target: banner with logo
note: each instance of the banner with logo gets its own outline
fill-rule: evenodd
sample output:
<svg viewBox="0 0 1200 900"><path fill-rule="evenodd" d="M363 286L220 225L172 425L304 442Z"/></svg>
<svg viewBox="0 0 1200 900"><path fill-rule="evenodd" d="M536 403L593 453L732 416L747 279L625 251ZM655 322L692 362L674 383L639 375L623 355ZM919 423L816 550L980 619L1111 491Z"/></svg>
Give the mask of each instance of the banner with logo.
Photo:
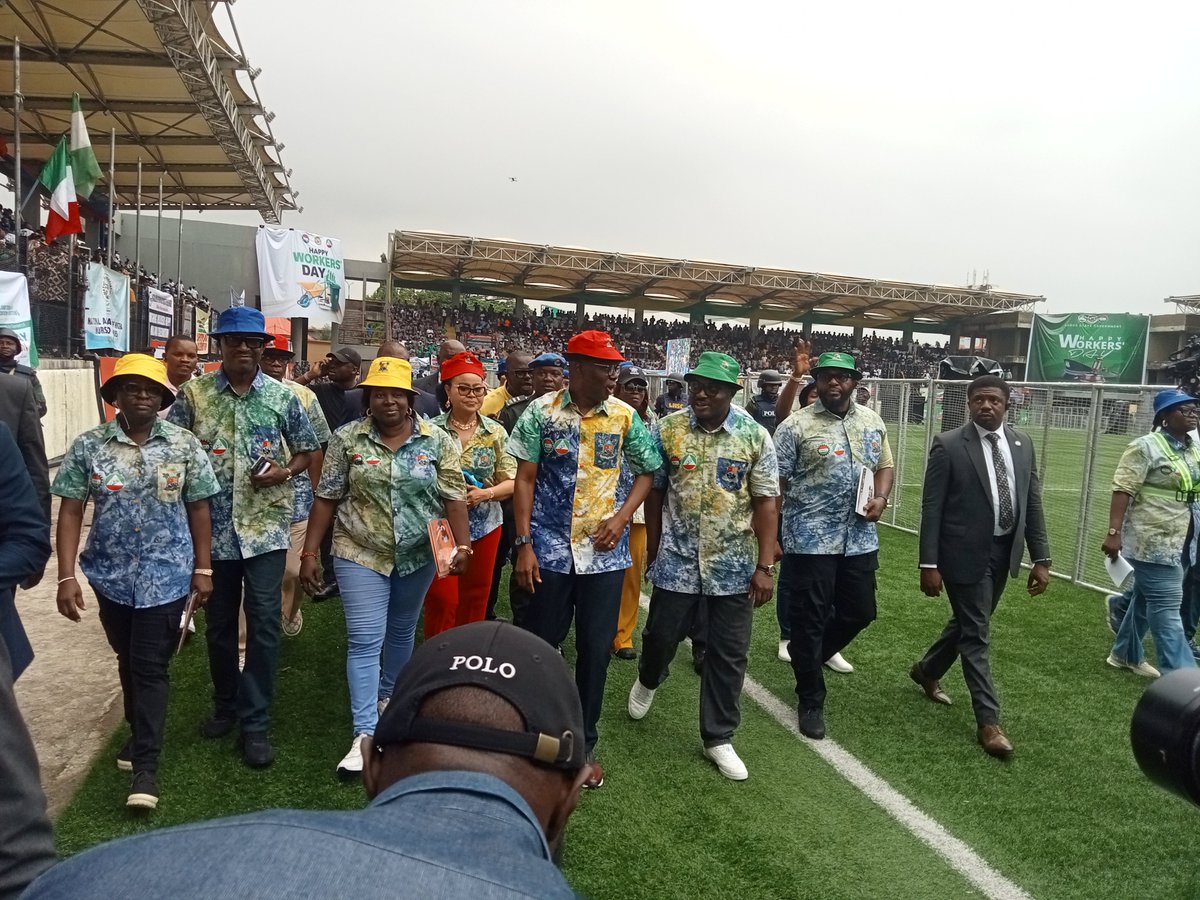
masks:
<svg viewBox="0 0 1200 900"><path fill-rule="evenodd" d="M316 327L342 322L346 292L341 240L303 231L262 225L255 236L260 285L261 307L264 316L308 318L310 325Z"/></svg>
<svg viewBox="0 0 1200 900"><path fill-rule="evenodd" d="M84 308L85 349L110 349L128 352L128 334L130 299L130 281L129 276L106 267L99 263L89 263L87 270L87 287Z"/></svg>
<svg viewBox="0 0 1200 900"><path fill-rule="evenodd" d="M674 339L666 341L666 357L665 368L667 373L686 373L690 366L690 337L681 339Z"/></svg>
<svg viewBox="0 0 1200 900"><path fill-rule="evenodd" d="M10 328L20 336L21 350L17 357L19 363L34 367L38 366L38 355L34 339L27 279L22 273L0 271L0 327Z"/></svg>
<svg viewBox="0 0 1200 900"><path fill-rule="evenodd" d="M1037 382L1074 382L1136 384L1144 383L1150 316L1114 313L1110 314L1085 314L1035 315L1031 332L1025 380Z"/></svg>
<svg viewBox="0 0 1200 900"><path fill-rule="evenodd" d="M197 306L195 314L195 322L196 326L195 339L199 356L210 353L209 346L210 310Z"/></svg>
<svg viewBox="0 0 1200 900"><path fill-rule="evenodd" d="M164 345L173 332L174 324L174 297L170 294L151 287L148 291L148 336L150 347Z"/></svg>

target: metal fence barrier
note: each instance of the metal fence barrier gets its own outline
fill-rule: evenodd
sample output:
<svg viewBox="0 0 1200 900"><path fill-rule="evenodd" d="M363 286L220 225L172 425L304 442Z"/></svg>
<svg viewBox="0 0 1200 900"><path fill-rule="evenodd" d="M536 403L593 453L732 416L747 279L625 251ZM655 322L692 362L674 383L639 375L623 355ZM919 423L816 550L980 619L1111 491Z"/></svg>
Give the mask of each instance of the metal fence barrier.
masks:
<svg viewBox="0 0 1200 900"><path fill-rule="evenodd" d="M1112 476L1123 452L1131 440L1150 431L1153 417L1152 398L1164 386L1043 383L1013 383L1007 423L1027 433L1033 441L1043 492L1043 500L1055 574L1087 587L1108 591L1114 588L1106 573L1100 547L1106 535ZM919 529L924 467L934 436L966 423L966 381L920 380L863 380L873 394L869 405L885 420L896 464L892 502L880 522L914 533Z"/></svg>

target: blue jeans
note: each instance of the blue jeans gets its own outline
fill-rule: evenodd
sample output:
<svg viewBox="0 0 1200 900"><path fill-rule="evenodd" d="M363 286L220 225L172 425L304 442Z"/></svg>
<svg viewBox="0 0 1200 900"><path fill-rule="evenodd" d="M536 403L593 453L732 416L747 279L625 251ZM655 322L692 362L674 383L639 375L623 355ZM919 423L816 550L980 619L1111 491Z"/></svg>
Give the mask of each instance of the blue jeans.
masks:
<svg viewBox="0 0 1200 900"><path fill-rule="evenodd" d="M213 590L206 607L206 637L216 716L239 719L242 732L264 732L269 725L269 709L273 696L281 628L281 597L286 551L282 549L239 560L213 560ZM247 625L245 669L238 671L238 608L244 608Z"/></svg>
<svg viewBox="0 0 1200 900"><path fill-rule="evenodd" d="M1200 624L1200 565L1187 568L1183 583L1183 593L1180 613L1185 637L1188 641L1192 641ZM1119 597L1114 606L1113 612L1119 618L1123 618L1131 605L1134 589L1131 584Z"/></svg>
<svg viewBox="0 0 1200 900"><path fill-rule="evenodd" d="M1184 570L1181 564L1168 565L1149 563L1130 559L1135 579L1132 602L1116 636L1112 652L1113 656L1126 662L1136 664L1144 661L1143 642L1147 629L1153 634L1159 669L1165 672L1181 668L1195 668L1196 662L1188 646L1180 614L1183 596Z"/></svg>
<svg viewBox="0 0 1200 900"><path fill-rule="evenodd" d="M416 627L427 591L436 572L432 562L406 575L384 575L345 559L334 557L334 567L340 589L348 634L347 670L354 734L373 734L378 720L377 701L389 697L399 673L411 657Z"/></svg>

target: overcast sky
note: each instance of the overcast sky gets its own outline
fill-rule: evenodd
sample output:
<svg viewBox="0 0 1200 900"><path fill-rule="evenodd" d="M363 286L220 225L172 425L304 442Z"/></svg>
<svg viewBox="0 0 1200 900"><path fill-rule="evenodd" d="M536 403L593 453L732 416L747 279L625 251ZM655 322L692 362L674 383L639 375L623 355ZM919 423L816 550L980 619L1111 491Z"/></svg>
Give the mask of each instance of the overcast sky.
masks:
<svg viewBox="0 0 1200 900"><path fill-rule="evenodd" d="M457 234L924 282L965 284L973 271L999 289L1045 294L1045 311L1171 312L1163 297L1200 292L1200 55L1195 52L1200 4L1085 5L1077 2L907 3L507 2L255 0L232 8L250 61L264 70L257 83L305 210L284 223L342 237L347 257L378 258L390 229L434 229Z"/></svg>

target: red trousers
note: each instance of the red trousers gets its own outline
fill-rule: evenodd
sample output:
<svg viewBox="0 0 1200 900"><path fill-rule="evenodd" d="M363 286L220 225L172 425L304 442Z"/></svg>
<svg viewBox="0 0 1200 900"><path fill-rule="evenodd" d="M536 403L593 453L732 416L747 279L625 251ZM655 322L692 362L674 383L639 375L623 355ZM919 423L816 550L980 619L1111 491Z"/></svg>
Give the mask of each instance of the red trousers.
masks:
<svg viewBox="0 0 1200 900"><path fill-rule="evenodd" d="M426 595L424 607L424 635L426 639L456 626L484 620L502 528L497 528L472 543L473 553L467 571L462 575L434 579Z"/></svg>

